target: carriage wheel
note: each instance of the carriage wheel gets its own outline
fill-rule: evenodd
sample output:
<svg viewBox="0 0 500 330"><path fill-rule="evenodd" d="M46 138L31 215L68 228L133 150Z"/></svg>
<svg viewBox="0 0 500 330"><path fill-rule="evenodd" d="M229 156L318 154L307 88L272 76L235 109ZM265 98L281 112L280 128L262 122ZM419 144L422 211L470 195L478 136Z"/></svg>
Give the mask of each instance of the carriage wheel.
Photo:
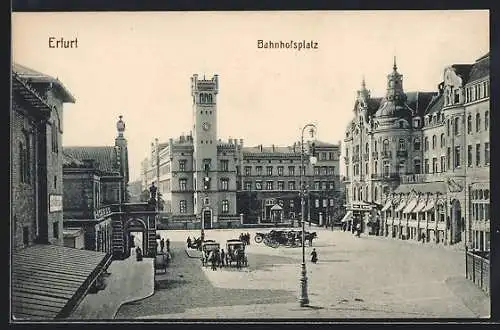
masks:
<svg viewBox="0 0 500 330"><path fill-rule="evenodd" d="M280 245L281 244L275 241L271 241L273 242L270 242L270 246L273 248L278 248Z"/></svg>
<svg viewBox="0 0 500 330"><path fill-rule="evenodd" d="M263 240L263 236L259 234L255 235L255 239L254 237L256 243L261 243Z"/></svg>

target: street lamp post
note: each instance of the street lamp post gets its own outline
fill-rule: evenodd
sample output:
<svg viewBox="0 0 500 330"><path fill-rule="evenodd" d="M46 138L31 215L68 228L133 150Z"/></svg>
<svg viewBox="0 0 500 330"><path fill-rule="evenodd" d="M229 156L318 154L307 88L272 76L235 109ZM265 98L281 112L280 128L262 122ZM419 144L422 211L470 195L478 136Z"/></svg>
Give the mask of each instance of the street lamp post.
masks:
<svg viewBox="0 0 500 330"><path fill-rule="evenodd" d="M313 124L306 124L303 128L301 134L301 161L300 178L301 200L301 214L302 236L302 254L301 275L300 282L301 288L299 300L300 306L303 307L309 305L309 301L307 289L307 274L305 258L305 201L304 196L305 190L304 179L303 181L305 167L304 166L304 132L309 127L312 138L317 127Z"/></svg>

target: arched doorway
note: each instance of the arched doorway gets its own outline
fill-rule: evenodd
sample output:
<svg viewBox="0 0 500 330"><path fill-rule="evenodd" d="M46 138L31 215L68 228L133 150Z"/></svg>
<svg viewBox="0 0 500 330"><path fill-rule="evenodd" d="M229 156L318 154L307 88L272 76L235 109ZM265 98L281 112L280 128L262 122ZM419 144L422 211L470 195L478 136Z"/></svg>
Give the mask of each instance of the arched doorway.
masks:
<svg viewBox="0 0 500 330"><path fill-rule="evenodd" d="M202 213L202 228L207 229L211 229L212 227L212 210L209 208L205 208Z"/></svg>
<svg viewBox="0 0 500 330"><path fill-rule="evenodd" d="M455 199L455 200L452 201L451 206L451 224L450 222L451 228L451 244L454 244L461 241L462 239L462 217L461 206L459 201Z"/></svg>
<svg viewBox="0 0 500 330"><path fill-rule="evenodd" d="M138 244L142 250L143 255L147 255L147 231L145 222L141 219L137 218L130 218L125 224L125 251L128 251L127 255L130 255L130 251L131 247L136 248Z"/></svg>

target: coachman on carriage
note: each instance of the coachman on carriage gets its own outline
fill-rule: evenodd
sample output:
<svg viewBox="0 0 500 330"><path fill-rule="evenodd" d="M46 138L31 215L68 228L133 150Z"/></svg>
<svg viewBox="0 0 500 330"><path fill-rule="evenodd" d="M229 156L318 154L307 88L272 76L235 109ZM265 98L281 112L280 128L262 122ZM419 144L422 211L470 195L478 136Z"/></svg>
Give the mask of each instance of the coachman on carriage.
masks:
<svg viewBox="0 0 500 330"><path fill-rule="evenodd" d="M217 258L220 254L220 244L216 242L213 240L205 240L202 244L201 251L202 249L202 265L204 266L208 265L210 260L211 261L213 258ZM216 263L218 264L221 262L217 260Z"/></svg>

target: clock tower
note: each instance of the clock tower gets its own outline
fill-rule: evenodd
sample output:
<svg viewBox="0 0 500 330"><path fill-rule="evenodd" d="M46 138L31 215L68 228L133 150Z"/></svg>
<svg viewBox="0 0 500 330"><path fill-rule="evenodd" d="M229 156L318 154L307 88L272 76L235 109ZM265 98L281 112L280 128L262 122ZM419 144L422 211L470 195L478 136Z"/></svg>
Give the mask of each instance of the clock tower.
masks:
<svg viewBox="0 0 500 330"><path fill-rule="evenodd" d="M217 204L218 178L217 173L218 169L217 158L217 118L216 99L218 92L218 75L214 75L211 79L199 79L196 73L191 78L191 85L193 108L193 143L194 147L193 160L194 212L197 216L204 224L204 228L211 228L213 223L217 220Z"/></svg>

